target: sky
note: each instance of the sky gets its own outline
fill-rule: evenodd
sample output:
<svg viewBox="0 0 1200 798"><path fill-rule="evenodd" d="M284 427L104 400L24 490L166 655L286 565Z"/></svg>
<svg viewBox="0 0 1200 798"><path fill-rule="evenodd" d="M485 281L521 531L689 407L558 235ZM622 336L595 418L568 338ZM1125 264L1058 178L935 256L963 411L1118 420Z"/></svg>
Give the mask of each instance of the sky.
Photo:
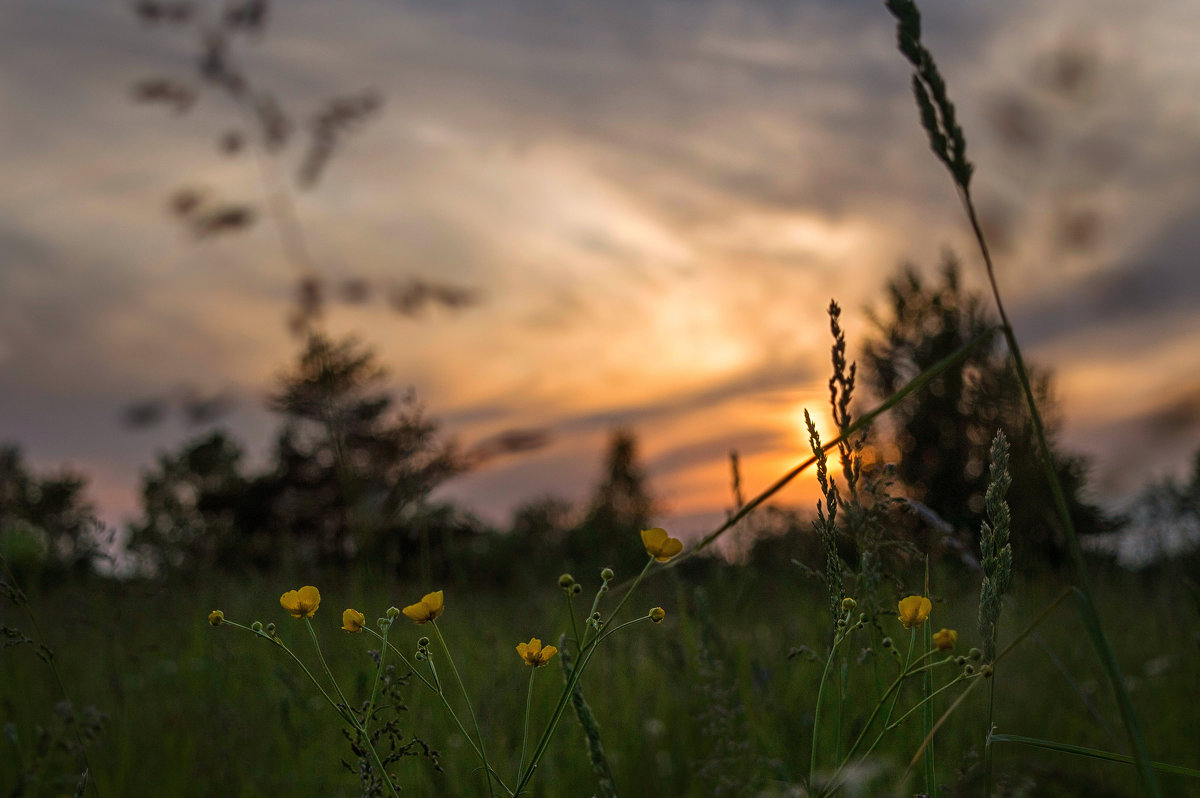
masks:
<svg viewBox="0 0 1200 798"><path fill-rule="evenodd" d="M138 82L165 77L194 86L199 34L189 25L145 25L119 0L0 0L0 441L18 443L39 470L70 466L88 473L90 495L113 525L136 513L139 476L160 454L218 424L232 430L261 464L276 425L263 400L300 345L287 327L301 273L327 286L366 285L363 302L329 301L321 321L333 335L353 334L377 350L398 395L409 387L464 449L511 429L545 430L547 446L495 459L448 485L442 494L501 524L519 503L548 495L583 501L598 478L605 441L614 425L633 429L664 521L686 535L702 532L729 504L728 451L741 453L744 491L753 495L805 456L804 407L827 433L828 300L841 303L852 358L872 331L865 310L882 305L884 283L905 262L932 276L947 249L960 254L968 287L983 289L983 272L954 189L923 139L889 15L877 1L663 0L599 3L576 0L293 0L273 4L265 32L234 38L229 57L302 125L286 148L264 154L243 111L220 92L202 89L186 112L134 99ZM925 41L941 63L977 168L972 186L995 250L998 278L1028 358L1054 373L1063 447L1091 457L1097 498L1115 507L1152 479L1181 474L1200 441L1200 180L1200 5L1188 0L939 1L922 3ZM315 186L299 184L307 121L331 98L369 91L382 107L346 134ZM240 202L254 207L257 222L241 231L199 236L167 207L181 189L197 190L202 209ZM191 424L175 411L158 424L132 429L122 419L132 403L189 396L227 398L230 409L215 422ZM399 314L385 298L415 283L458 286L474 301ZM231 131L247 143L233 156L216 146ZM807 480L782 496L792 503L812 500ZM280 238L300 231L304 264ZM201 19L222 6L200 0Z"/></svg>

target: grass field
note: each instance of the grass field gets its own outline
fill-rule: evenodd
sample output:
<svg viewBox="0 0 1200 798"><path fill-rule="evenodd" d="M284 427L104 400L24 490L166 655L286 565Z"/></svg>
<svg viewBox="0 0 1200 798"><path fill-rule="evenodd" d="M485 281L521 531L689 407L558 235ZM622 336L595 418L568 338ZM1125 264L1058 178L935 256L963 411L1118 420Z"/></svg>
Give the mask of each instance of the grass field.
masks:
<svg viewBox="0 0 1200 798"><path fill-rule="evenodd" d="M338 763L350 755L335 718L296 668L269 644L231 628L211 628L204 616L218 606L232 619L276 621L283 637L316 666L301 625L279 610L278 595L291 584L214 578L186 586L104 583L50 590L31 597L72 698L78 705L95 704L109 716L101 738L88 754L101 795L356 796L358 781ZM787 795L806 773L820 663L786 655L802 643L820 651L828 626L822 591L787 572L765 575L730 565L663 573L638 591L634 611L660 604L669 612L664 625L639 624L601 654L584 680L622 796ZM1200 674L1196 607L1177 579L1147 579L1114 573L1098 583L1103 610L1155 759L1194 767L1200 719L1191 697ZM543 588L503 593L449 586L442 627L476 702L486 742L504 775L516 768L527 673L512 647L534 634L555 641L567 622L561 595L550 573ZM1119 751L1125 750L1108 688L1074 613L1065 605L997 669L997 725L1001 731ZM996 748L997 782L1017 795L1133 795L1136 784L1132 767L1026 748ZM417 756L397 766L405 794L417 796L487 795L473 758L436 704L414 683L408 689L407 728L439 751L443 774ZM329 579L322 584L323 604L315 619L333 670L355 701L370 691L366 639L339 631L341 608L354 605L378 616L387 605L412 602L424 587ZM24 646L7 650L0 661L4 714L22 735L50 717L59 698L48 669ZM532 787L534 796L589 796L597 791L579 726L568 716ZM939 733L936 751L945 785L984 740L985 694L979 690ZM978 583L960 573L934 581L932 624L960 629L960 649L972 644ZM916 717L873 760L871 794L884 794L920 741ZM1051 581L1020 582L1000 634L1002 643L1058 593ZM561 671L552 666L539 672L533 715L548 715L561 685ZM844 730L861 723L871 685L851 681ZM1196 781L1163 773L1163 795L1200 795ZM412 649L421 629L408 623L397 627L402 651ZM0 773L15 773L14 749L8 745L0 757ZM6 775L0 788L15 795Z"/></svg>

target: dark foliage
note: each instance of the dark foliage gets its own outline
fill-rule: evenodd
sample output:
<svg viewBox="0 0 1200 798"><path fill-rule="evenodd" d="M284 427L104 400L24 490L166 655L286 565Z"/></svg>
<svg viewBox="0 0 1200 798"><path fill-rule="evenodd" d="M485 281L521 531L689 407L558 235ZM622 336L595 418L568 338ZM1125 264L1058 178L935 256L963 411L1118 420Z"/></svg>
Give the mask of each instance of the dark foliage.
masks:
<svg viewBox="0 0 1200 798"><path fill-rule="evenodd" d="M430 507L426 499L434 488L463 468L455 450L440 438L436 423L425 418L411 391L398 403L388 394L373 353L353 340L337 342L312 334L295 367L282 375L269 406L284 418L267 469L254 475L244 472L240 447L219 430L187 443L180 452L161 456L156 469L143 478L144 517L131 528L130 545L154 567L178 568L203 565L263 568L318 563L335 566L361 556L386 566L429 574L432 569L444 570L451 538L471 537L476 522L447 506Z"/></svg>
<svg viewBox="0 0 1200 798"><path fill-rule="evenodd" d="M33 472L16 446L0 445L0 550L13 568L19 571L29 570L80 575L88 572L102 556L103 529L90 502L85 498L86 477L68 468L52 474L37 475Z"/></svg>
<svg viewBox="0 0 1200 798"><path fill-rule="evenodd" d="M932 510L965 540L977 546L975 531L984 506L989 444L997 429L1003 429L1012 444L1011 469L1013 484L1009 497L1016 560L1024 565L1065 563L1065 539L1040 465L1031 422L1026 411L1020 384L999 335L970 354L962 368L949 370L895 408L891 415L893 440L900 450L896 474L913 499ZM864 349L863 374L869 387L879 398L888 396L917 375L996 324L978 297L961 287L957 260L947 255L938 284L928 285L911 265L889 282L885 315L871 315L878 334ZM1086 498L1086 461L1053 447L1056 426L1050 375L1035 370L1031 377L1051 438L1055 469L1062 484L1076 529L1082 534L1108 531L1115 523Z"/></svg>

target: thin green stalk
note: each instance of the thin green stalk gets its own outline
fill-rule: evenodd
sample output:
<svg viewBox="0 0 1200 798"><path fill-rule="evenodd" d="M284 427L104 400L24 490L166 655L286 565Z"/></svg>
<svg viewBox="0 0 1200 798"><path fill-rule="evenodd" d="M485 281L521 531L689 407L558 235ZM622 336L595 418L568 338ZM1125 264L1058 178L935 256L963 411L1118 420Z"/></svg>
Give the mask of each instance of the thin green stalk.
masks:
<svg viewBox="0 0 1200 798"><path fill-rule="evenodd" d="M840 664L839 675L838 711L835 718L834 737L834 762L838 761L841 754L840 749L847 688L848 688L848 660L843 653Z"/></svg>
<svg viewBox="0 0 1200 798"><path fill-rule="evenodd" d="M615 621L624 605L637 588L655 562L654 557L649 557L645 566L622 597L608 619L608 625ZM593 614L595 611L595 607L593 607ZM588 631L585 630L585 636Z"/></svg>
<svg viewBox="0 0 1200 798"><path fill-rule="evenodd" d="M878 711L887 701L887 696L895 691L881 730L866 751L859 758L860 763L866 759L879 743L887 732L887 727L900 696L899 687L903 678L898 678L876 705L861 732L831 775L829 781L824 787L820 795L833 795L839 785L839 781L844 775L847 765L873 723Z"/></svg>
<svg viewBox="0 0 1200 798"><path fill-rule="evenodd" d="M914 69L912 84L923 126L928 134L932 149L948 170L957 189L985 266L988 279L1001 321L1001 325L1032 420L1043 472L1064 530L1081 594L1080 613L1113 690L1134 756L1141 786L1148 798L1157 798L1160 794L1146 744L1126 683L1095 605L1086 563L1054 463L1045 428L1021 350L1003 302L996 278L994 265L969 189L973 167L965 157L966 142L933 57L920 40L920 15L914 0L886 0L887 9L896 17L899 49Z"/></svg>
<svg viewBox="0 0 1200 798"><path fill-rule="evenodd" d="M1038 627L1069 596L1079 594L1078 588L1070 587L1063 590L1057 598L1049 605L1015 638L998 654L992 664L993 668L995 663L1003 659L1022 641ZM903 784L907 778L908 773L922 755L925 748L936 733L949 717L963 702L980 680L974 679L937 721L918 749L898 784Z"/></svg>
<svg viewBox="0 0 1200 798"><path fill-rule="evenodd" d="M613 629L608 629L588 643L581 653L579 662L574 669L569 683L565 685L549 722L541 735L528 764L525 770L520 776L512 794L518 795L531 778L541 757L545 752L569 701L571 695L600 643L628 626L650 620L648 615L622 623Z"/></svg>
<svg viewBox="0 0 1200 798"><path fill-rule="evenodd" d="M285 652L301 669L327 702L343 720L353 726L360 736L371 755L374 764L394 798L399 798L396 789L387 773L382 761L366 733L343 699L343 704L339 705L315 677L302 660L278 637L272 637L263 632L254 630L239 623L225 619L222 623L238 628L272 642ZM317 641L313 632L313 640ZM312 628L309 623L310 633Z"/></svg>
<svg viewBox="0 0 1200 798"><path fill-rule="evenodd" d="M368 725L371 717L375 711L384 664L387 647L387 638L392 624L389 622L382 632L382 645L379 654L379 659L369 702L367 706L367 711L364 717L364 726Z"/></svg>
<svg viewBox="0 0 1200 798"><path fill-rule="evenodd" d="M823 693L831 665L838 646L841 641L840 635L835 641L828 654L819 684L816 702L814 710L813 734L810 757L809 784L811 784L816 770L816 763L818 748L821 709L823 701Z"/></svg>
<svg viewBox="0 0 1200 798"><path fill-rule="evenodd" d="M568 616L570 621L576 647L577 656L582 650L583 640L579 633L577 621L573 608L573 597L569 591L564 591L568 609Z"/></svg>
<svg viewBox="0 0 1200 798"><path fill-rule="evenodd" d="M961 674L946 684L931 693L920 702L912 707L900 717L886 725L885 729L890 731L898 726L918 709L925 708L931 706L932 700L961 681L967 678L964 674Z"/></svg>
<svg viewBox="0 0 1200 798"><path fill-rule="evenodd" d="M933 719L933 706L930 700L933 694L932 672L926 669L922 681L922 733L928 735L932 729ZM925 792L932 798L937 798L937 786L934 747L932 743L926 749L924 761ZM932 624L924 623L922 637L926 655L935 650L932 646ZM926 561L927 583L926 589L928 594L928 560Z"/></svg>
<svg viewBox="0 0 1200 798"><path fill-rule="evenodd" d="M313 626L310 618L305 617L304 621L314 645L320 662L327 676L343 706L344 705L349 713L350 705L341 690L339 685L325 659ZM357 722L353 725L358 726Z"/></svg>
<svg viewBox="0 0 1200 798"><path fill-rule="evenodd" d="M924 707L935 697L967 677L960 675L930 695L928 699L924 699L913 706L899 718L894 721L890 720L899 699L899 690L894 696L883 726L870 746L859 756L858 764L862 764L871 754L882 740L886 733L896 728L914 712ZM835 773L835 778L831 778L829 789L836 787L837 778L844 774L844 767L849 761L849 754L846 759ZM947 660L933 664L939 666L952 660Z"/></svg>
<svg viewBox="0 0 1200 798"><path fill-rule="evenodd" d="M370 633L377 639L381 641L381 644L392 650L401 660L408 669L429 689L434 692L438 692L438 688L416 669L403 653L395 645L375 631L364 626L364 631Z"/></svg>
<svg viewBox="0 0 1200 798"><path fill-rule="evenodd" d="M1004 742L1022 744L1030 746L1125 764L1134 764L1134 758L1127 755L1076 745L1032 738L1020 735L1002 734L992 734L991 742ZM1156 761L1151 763L1156 770L1197 779L1200 779L1200 770Z"/></svg>
<svg viewBox="0 0 1200 798"><path fill-rule="evenodd" d="M909 773L922 756L925 749L930 743L937 732L945 722L957 709L980 681L980 679L973 679L949 708L943 713L922 742L908 766L897 783L898 787L906 783Z"/></svg>
<svg viewBox="0 0 1200 798"><path fill-rule="evenodd" d="M437 673L436 667L433 658L429 656L428 660L432 679L437 694L445 700L443 688ZM471 739L469 735L467 735L467 739Z"/></svg>
<svg viewBox="0 0 1200 798"><path fill-rule="evenodd" d="M221 625L228 625L245 631L273 643L284 651L301 669L324 698L340 717L346 720L346 714L341 706L329 695L327 691L315 677L304 663L280 638L268 636L265 632L257 631L237 622L225 618Z"/></svg>
<svg viewBox="0 0 1200 798"><path fill-rule="evenodd" d="M529 729L531 711L534 676L538 667L531 667L526 699L525 710L524 729L521 750L518 767L518 778L524 767Z"/></svg>
<svg viewBox="0 0 1200 798"><path fill-rule="evenodd" d="M332 673L324 656L310 618L304 619L320 661L341 702L345 709L343 715L357 731L363 744L370 753L373 763L383 782L387 785L392 796L398 798L398 794L384 765L371 740L365 727L355 715Z"/></svg>
<svg viewBox="0 0 1200 798"><path fill-rule="evenodd" d="M451 668L453 674L464 697L475 731L478 740L479 750L484 766L487 780L489 795L494 797L494 792L492 784L493 772L488 760L485 747L479 725L469 696L443 636L434 619L430 623Z"/></svg>
<svg viewBox="0 0 1200 798"><path fill-rule="evenodd" d="M903 682L908 676L912 675L908 670L911 659L915 629L910 633L910 644L905 663L900 673L891 684L872 710L866 722L853 743L842 758L842 762L835 768L827 789L831 789L837 778L863 741L889 696L896 691L896 696L883 723L885 727L889 721L899 696L898 691Z"/></svg>
<svg viewBox="0 0 1200 798"><path fill-rule="evenodd" d="M432 683L422 678L438 698L457 728L482 764L484 764L485 760L483 753L475 740L467 730L445 694L438 676L435 664L432 657L428 660L432 679ZM513 794L494 770L490 770L497 782L509 795ZM393 650L398 652L393 645Z"/></svg>

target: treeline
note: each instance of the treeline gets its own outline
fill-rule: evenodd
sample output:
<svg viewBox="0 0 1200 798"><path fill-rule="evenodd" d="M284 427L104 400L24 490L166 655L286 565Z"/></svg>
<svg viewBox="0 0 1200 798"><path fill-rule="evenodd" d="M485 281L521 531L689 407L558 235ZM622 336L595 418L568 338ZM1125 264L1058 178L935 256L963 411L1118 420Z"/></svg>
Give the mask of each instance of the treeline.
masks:
<svg viewBox="0 0 1200 798"><path fill-rule="evenodd" d="M353 339L334 340L312 330L297 361L278 378L268 404L281 422L262 468L249 468L243 447L224 430L210 431L161 456L142 476L140 515L113 541L107 537L85 495L86 477L71 471L36 475L13 446L0 448L0 550L11 567L61 574L87 574L109 556L119 572L158 577L206 572L347 567L366 564L387 574L504 580L537 563L568 569L603 562L626 572L638 567L637 548L627 544L657 516L631 430L614 431L590 501L580 506L549 496L521 505L505 529L493 528L459 506L431 498L437 488L470 468L476 459L449 440L411 392L394 398L372 350ZM868 484L877 486L879 508L896 543L968 564L974 562L990 439L1001 428L1012 443L1010 501L1017 561L1055 567L1064 561L1063 541L1014 374L998 337L975 350L962 369L952 369L901 404L862 443ZM889 282L885 311L873 315L873 336L864 348L861 373L869 393L862 405L889 394L995 324L980 301L960 286L957 263L948 258L936 282L929 284L910 266ZM737 557L764 568L805 558L805 550L816 545L808 509L773 507L751 516L738 531ZM1086 462L1055 448L1054 460L1076 527L1083 534L1113 532L1128 519L1109 516L1088 498ZM1167 510L1189 529L1200 523L1200 456L1190 480L1149 485L1138 506L1152 505L1158 523ZM1048 420L1054 420L1050 377L1044 373L1034 375Z"/></svg>

